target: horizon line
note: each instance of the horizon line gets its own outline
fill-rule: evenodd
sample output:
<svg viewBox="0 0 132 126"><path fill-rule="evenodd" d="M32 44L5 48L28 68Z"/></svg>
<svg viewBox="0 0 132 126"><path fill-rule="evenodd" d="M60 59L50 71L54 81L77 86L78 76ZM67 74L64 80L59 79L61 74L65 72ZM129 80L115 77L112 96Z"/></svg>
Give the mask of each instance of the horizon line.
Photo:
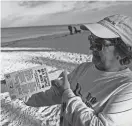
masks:
<svg viewBox="0 0 132 126"><path fill-rule="evenodd" d="M75 23L69 24L71 23L66 24L62 24L58 25L60 24L52 25L38 25L26 26L27 25L23 26L18 26L14 27L16 26L8 27L2 27L1 25L1 29L4 28L18 28L31 27L37 27L48 26L46 27L51 26L61 26L72 25L76 25L87 24L91 24L87 22L88 23L85 22L83 23L77 23L73 24Z"/></svg>

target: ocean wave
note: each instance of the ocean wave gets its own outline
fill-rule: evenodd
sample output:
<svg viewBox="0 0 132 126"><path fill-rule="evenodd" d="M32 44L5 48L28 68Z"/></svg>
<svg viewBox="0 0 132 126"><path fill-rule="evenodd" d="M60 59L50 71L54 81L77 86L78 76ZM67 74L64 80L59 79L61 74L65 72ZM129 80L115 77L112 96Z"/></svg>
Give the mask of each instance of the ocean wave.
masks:
<svg viewBox="0 0 132 126"><path fill-rule="evenodd" d="M24 48L12 47L14 48L10 47L1 47L1 51L3 52L16 51L46 51L50 50L48 51L55 50L57 49L53 48Z"/></svg>
<svg viewBox="0 0 132 126"><path fill-rule="evenodd" d="M2 44L10 42L21 41L26 40L35 39L43 37L43 38L48 36L52 36L59 35L68 34L68 32L66 31L61 31L59 32L54 32L47 34L49 33L45 34L34 35L19 37L20 38L15 37L13 38L8 36L6 37L2 37L1 40Z"/></svg>

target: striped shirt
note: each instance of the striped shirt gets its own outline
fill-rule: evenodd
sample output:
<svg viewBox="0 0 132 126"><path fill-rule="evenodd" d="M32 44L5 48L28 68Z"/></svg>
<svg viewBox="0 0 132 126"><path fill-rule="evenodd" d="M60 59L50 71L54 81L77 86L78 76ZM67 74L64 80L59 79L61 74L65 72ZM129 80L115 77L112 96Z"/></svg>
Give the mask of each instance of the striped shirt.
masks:
<svg viewBox="0 0 132 126"><path fill-rule="evenodd" d="M79 87L74 89L77 89L73 91L71 90L67 90L63 93L62 100L61 122L60 126L132 126L132 119L131 121L132 113L132 72L129 68L118 72L103 72L99 71L92 65L88 68L90 69L85 69L83 72L79 73L80 69L86 68L88 64L84 63L75 70L72 74L76 79L70 83L77 83L77 87ZM79 77L75 76L74 74L79 75Z"/></svg>

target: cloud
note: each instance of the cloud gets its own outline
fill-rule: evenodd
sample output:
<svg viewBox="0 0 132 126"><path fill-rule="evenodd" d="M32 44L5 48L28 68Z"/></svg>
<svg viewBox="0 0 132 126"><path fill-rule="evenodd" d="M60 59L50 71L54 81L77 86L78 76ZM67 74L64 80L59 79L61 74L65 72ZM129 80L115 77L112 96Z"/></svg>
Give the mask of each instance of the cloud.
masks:
<svg viewBox="0 0 132 126"><path fill-rule="evenodd" d="M2 22L2 26L5 27L19 26L37 25L38 23L39 22L44 21L40 24L48 24L46 23L52 24L53 22L54 21L49 18L53 15L54 19L55 20L57 21L59 19L55 19L59 17L63 24L63 18L66 14L68 17L68 13L70 15L79 13L88 12L93 12L107 9L108 7L128 4L131 2L119 2L105 1L107 2L101 1L23 1L5 2L1 2L1 3L2 9L1 7L2 16L1 14ZM64 18L66 19L65 22L69 20L68 18ZM58 16L59 15L61 16Z"/></svg>
<svg viewBox="0 0 132 126"><path fill-rule="evenodd" d="M2 26L13 26L24 25L24 22L26 26L27 25L29 21L31 23L36 21L41 18L47 18L47 16L54 15L52 14L67 12L73 9L74 5L74 2L45 2L41 1L37 2L27 1L29 2L23 1L25 2L19 2L15 1L13 2L3 2L2 5L3 6L2 11Z"/></svg>
<svg viewBox="0 0 132 126"><path fill-rule="evenodd" d="M77 11L81 9L83 11L90 10L90 11L94 10L92 11L97 10L101 10L109 7L112 6L123 5L121 4L125 5L126 3L126 5L130 4L130 2L116 1L87 1L79 2L81 1L77 2L76 2L75 6L75 10Z"/></svg>
<svg viewBox="0 0 132 126"><path fill-rule="evenodd" d="M53 1L20 1L19 3L18 1L18 5L28 7L32 7L30 8L38 6L45 4L51 3Z"/></svg>

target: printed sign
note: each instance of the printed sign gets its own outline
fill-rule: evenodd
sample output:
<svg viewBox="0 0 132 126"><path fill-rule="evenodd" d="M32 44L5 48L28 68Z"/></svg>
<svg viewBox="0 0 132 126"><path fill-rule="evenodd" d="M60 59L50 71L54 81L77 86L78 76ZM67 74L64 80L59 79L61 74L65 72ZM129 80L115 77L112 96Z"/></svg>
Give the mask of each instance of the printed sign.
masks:
<svg viewBox="0 0 132 126"><path fill-rule="evenodd" d="M51 85L48 75L47 70L45 65L40 66L36 67L35 67L28 69L23 70L10 73L3 75L5 76L6 84L7 87L11 98L13 100L19 98L21 98L25 96L30 95L43 91L48 90L51 86Z"/></svg>

